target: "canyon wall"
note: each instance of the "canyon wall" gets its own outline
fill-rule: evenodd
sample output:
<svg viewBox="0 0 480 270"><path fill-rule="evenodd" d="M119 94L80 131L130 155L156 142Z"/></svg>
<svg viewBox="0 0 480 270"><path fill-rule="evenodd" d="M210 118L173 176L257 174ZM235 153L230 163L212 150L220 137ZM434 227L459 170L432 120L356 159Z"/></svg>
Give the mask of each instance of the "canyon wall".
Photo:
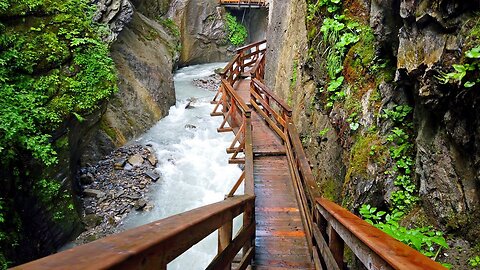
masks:
<svg viewBox="0 0 480 270"><path fill-rule="evenodd" d="M302 1L294 2L272 2L270 8L270 20L267 37L268 41L266 76L267 83L294 108L293 118L301 135L320 193L357 213L362 204L371 204L386 210L411 199L413 208L401 206L409 210L403 222L410 226L432 225L452 236L451 245L471 248L479 244L480 228L476 221L480 217L479 140L478 106L478 83L469 89L458 83L441 81L455 64L467 64L473 61L464 56L466 52L479 44L480 22L478 15L480 1L425 1L353 0L343 1L341 22L355 30L358 40L347 46L339 64L341 69L336 78L341 80L340 86L334 86L328 69L332 60L330 38L323 35L321 28L324 19L334 17L322 6L312 15L316 1ZM403 190L399 180L408 178L413 198ZM395 132L401 133L406 142L398 143ZM464 259L463 263L453 264L455 269L464 269L466 264ZM472 81L479 74L466 73Z"/></svg>

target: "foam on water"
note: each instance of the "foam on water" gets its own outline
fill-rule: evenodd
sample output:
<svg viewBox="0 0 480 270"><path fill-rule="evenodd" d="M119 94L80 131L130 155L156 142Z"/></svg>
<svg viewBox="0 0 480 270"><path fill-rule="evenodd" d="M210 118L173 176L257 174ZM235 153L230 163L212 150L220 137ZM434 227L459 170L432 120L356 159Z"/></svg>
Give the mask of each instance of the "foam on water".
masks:
<svg viewBox="0 0 480 270"><path fill-rule="evenodd" d="M143 135L131 143L151 144L155 150L159 163L156 170L161 175L161 179L156 183L152 185L150 197L155 206L150 212L140 213L133 213L127 217L123 224L123 228L131 228L211 203L223 200L224 196L230 189L241 174L241 170L236 165L228 165L228 156L225 151L233 139L233 134L218 134L216 129L222 121L221 117L210 117L210 113L213 108L210 102L215 93L196 87L191 83L193 79L207 76L213 74L214 68L223 67L225 63L210 64L191 66L180 69L174 76L177 100L176 105L170 108L169 114ZM214 233L202 241L168 265L168 269L204 269L216 254L217 245L216 234ZM189 100L195 98L192 109L184 109ZM197 128L187 128L186 124L195 126Z"/></svg>

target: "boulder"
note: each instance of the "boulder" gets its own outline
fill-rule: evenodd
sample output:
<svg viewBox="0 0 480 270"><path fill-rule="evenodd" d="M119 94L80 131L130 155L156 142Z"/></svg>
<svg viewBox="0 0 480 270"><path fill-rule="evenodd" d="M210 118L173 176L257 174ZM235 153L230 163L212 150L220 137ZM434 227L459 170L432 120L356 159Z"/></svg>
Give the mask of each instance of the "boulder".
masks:
<svg viewBox="0 0 480 270"><path fill-rule="evenodd" d="M93 189L85 189L83 192L83 194L87 197L101 198L105 196L105 193L99 190Z"/></svg>
<svg viewBox="0 0 480 270"><path fill-rule="evenodd" d="M139 211L143 210L143 209L147 204L147 202L145 200L141 199L139 200L135 203L134 208L135 210Z"/></svg>
<svg viewBox="0 0 480 270"><path fill-rule="evenodd" d="M157 162L158 162L156 156L154 154L150 153L147 155L147 159L152 166L156 166Z"/></svg>
<svg viewBox="0 0 480 270"><path fill-rule="evenodd" d="M128 163L132 165L134 167L139 167L143 164L144 160L141 154L136 154L131 156L128 159Z"/></svg>

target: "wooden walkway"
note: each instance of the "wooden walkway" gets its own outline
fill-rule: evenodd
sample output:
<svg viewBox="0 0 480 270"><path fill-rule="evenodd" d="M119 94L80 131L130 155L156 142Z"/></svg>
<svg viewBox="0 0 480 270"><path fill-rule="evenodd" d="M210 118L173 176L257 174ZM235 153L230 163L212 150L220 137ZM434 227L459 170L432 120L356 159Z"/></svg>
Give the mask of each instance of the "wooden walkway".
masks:
<svg viewBox="0 0 480 270"><path fill-rule="evenodd" d="M293 184L286 155L286 150L282 139L278 137L257 112L252 111L252 135L254 159L253 163L254 173L254 188L256 196L255 211L256 229L254 269L314 269L309 251L305 232L301 217L298 203L295 196ZM246 104L250 106L250 78L244 78L235 83L234 88Z"/></svg>

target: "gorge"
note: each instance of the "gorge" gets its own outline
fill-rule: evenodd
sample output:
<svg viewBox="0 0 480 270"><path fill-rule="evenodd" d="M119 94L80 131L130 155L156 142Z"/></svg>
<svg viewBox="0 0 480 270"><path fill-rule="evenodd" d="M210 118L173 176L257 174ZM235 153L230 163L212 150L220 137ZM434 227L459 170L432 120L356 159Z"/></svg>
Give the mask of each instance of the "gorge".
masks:
<svg viewBox="0 0 480 270"><path fill-rule="evenodd" d="M71 0L57 8L50 7L54 1L0 1L1 44L0 56L2 96L7 97L2 104L0 132L0 153L5 157L2 162L0 201L0 266L19 264L52 253L82 232L84 212L79 199L83 193L78 172L82 167L92 166L112 151L138 137L140 145L153 144L160 164L170 164L166 153L172 147L183 147L170 140L157 146L153 138L178 129L194 134L191 149L209 139L208 135L196 137L201 130L188 130L178 116L183 113L189 94L181 94L174 82L174 71L181 67L177 77L187 74L191 65L231 60L237 46L231 44L226 16L227 11L245 24L248 34L244 44L267 38L265 83L289 104L320 194L364 218L382 221L387 213L402 213L395 229L403 234L419 233L445 237L447 246L420 244L419 249L436 260L450 265L451 269L472 269L480 264L479 192L477 103L480 63L480 1L432 0L336 0L268 1L268 9L226 9L213 0L135 0L93 1L97 10L89 17L82 13L89 1ZM214 93L207 92L191 105L207 114L213 107L206 102ZM177 166L172 173L195 179L189 168ZM80 31L73 24L90 19L102 23L103 27L87 22ZM92 55L92 47L99 56L90 62L78 57L82 53ZM216 164L200 163L199 166L228 174ZM18 122L42 127L39 131L12 124ZM202 204L221 200L224 190L216 194ZM39 106L17 101L15 93ZM227 147L220 142L212 142L221 152ZM88 73L91 62L103 64ZM163 201L151 211L159 210L169 202ZM94 98L83 90L89 87L95 92ZM45 162L52 152L57 162ZM12 104L23 109L19 113L10 108ZM29 95L30 88L35 89L39 97ZM353 259L348 267L359 269ZM83 8L69 10L70 5L79 5ZM84 83L77 87L72 78ZM198 150L198 160L206 150ZM59 27L72 34L69 38ZM234 171L229 180L237 180ZM168 120L178 127L168 126ZM29 110L33 116L24 117ZM71 95L78 99L65 99Z"/></svg>

